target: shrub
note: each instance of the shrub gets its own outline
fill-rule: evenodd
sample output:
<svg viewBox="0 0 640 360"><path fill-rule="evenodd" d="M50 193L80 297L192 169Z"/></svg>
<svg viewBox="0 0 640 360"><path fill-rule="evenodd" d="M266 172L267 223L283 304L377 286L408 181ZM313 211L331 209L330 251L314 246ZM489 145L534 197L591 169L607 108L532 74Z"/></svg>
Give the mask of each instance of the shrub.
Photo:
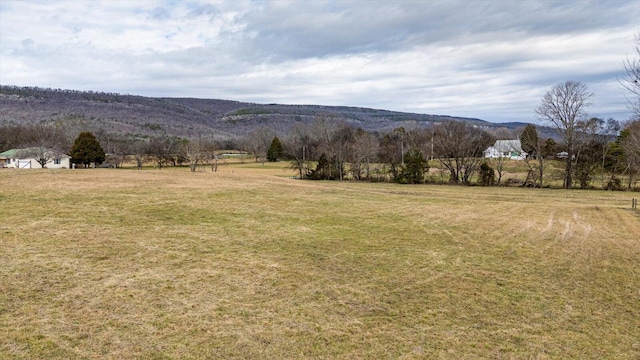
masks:
<svg viewBox="0 0 640 360"><path fill-rule="evenodd" d="M493 186L496 182L495 172L493 168L486 162L483 162L480 167L479 176L479 184L483 186Z"/></svg>
<svg viewBox="0 0 640 360"><path fill-rule="evenodd" d="M339 170L336 166L335 156L330 161L327 157L323 152L320 157L317 165L315 170L311 170L306 179L313 180L334 180L339 178Z"/></svg>
<svg viewBox="0 0 640 360"><path fill-rule="evenodd" d="M623 190L623 187L620 179L615 177L611 179L610 179L608 183L607 184L607 190L614 191L619 191Z"/></svg>

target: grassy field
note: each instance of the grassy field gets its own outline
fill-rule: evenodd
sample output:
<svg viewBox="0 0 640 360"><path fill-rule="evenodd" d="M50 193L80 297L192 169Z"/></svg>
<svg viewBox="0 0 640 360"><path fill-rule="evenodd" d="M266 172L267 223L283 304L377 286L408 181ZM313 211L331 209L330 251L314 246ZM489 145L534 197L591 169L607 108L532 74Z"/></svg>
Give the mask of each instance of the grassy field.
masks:
<svg viewBox="0 0 640 360"><path fill-rule="evenodd" d="M287 359L319 358L422 359L526 358L531 359L639 359L640 350L640 213L629 208L637 193L536 189L298 181L280 165L239 164L222 168L218 173L172 169L135 171L125 169L0 171L0 358L88 359L93 358L192 359L216 358Z"/></svg>

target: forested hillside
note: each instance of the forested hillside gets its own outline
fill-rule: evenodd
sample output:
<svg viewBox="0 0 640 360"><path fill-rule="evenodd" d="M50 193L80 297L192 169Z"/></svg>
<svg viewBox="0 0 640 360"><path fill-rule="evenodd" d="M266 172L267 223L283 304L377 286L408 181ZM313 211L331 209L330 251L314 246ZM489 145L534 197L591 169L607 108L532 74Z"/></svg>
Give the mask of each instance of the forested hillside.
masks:
<svg viewBox="0 0 640 360"><path fill-rule="evenodd" d="M0 125L59 124L69 127L79 127L86 130L138 137L149 137L164 135L192 138L200 136L219 139L242 136L262 127L267 127L280 134L285 134L297 123L309 124L319 117L325 117L344 122L369 131L387 131L400 127L425 127L431 124L450 120L463 121L477 126L496 129L502 127L512 129L525 126L521 123L496 124L478 119L455 117L444 115L415 114L364 108L309 105L256 104L225 100L184 98L157 98L111 93L28 87L0 86Z"/></svg>

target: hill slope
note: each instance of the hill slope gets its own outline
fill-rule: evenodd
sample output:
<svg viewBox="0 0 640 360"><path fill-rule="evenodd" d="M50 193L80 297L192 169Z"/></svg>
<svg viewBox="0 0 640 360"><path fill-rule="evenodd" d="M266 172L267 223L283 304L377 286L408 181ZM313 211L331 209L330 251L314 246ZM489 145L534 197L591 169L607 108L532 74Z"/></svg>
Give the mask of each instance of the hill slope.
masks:
<svg viewBox="0 0 640 360"><path fill-rule="evenodd" d="M0 125L51 122L82 127L90 130L139 136L149 136L164 134L186 137L205 135L218 138L226 138L242 135L261 127L269 127L283 134L297 123L309 123L319 116L331 117L371 131L389 130L402 126L407 127L424 126L449 120L468 122L480 127L513 129L527 125L522 123L511 123L497 124L474 118L465 118L442 115L417 114L365 108L337 106L305 105L257 104L225 100L184 98L155 98L111 93L9 86L0 86Z"/></svg>

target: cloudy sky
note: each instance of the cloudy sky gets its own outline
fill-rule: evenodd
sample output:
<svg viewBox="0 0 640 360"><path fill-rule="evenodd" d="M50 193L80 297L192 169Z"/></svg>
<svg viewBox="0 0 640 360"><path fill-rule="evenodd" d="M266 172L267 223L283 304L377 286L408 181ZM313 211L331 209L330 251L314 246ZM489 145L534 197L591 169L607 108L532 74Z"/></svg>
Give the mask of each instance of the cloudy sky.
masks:
<svg viewBox="0 0 640 360"><path fill-rule="evenodd" d="M285 1L113 0L108 1L2 0L0 4L0 84L128 93L135 95L213 98L264 103L342 105L368 107L421 113L475 117L495 122L516 121L536 122L534 110L549 87L566 80L583 81L595 95L589 111L594 116L624 120L630 116L625 104L625 94L616 79L623 74L622 60L633 55L634 37L640 30L640 0L585 1L508 0L498 1L420 1L386 0Z"/></svg>

